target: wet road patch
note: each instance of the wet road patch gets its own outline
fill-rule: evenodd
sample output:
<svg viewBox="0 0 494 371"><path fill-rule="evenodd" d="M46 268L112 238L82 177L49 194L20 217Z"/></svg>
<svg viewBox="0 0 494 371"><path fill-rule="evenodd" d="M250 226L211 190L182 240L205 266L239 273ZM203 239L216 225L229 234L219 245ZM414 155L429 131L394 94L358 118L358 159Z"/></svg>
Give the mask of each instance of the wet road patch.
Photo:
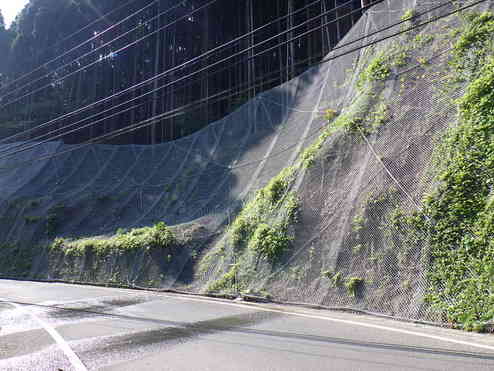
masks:
<svg viewBox="0 0 494 371"><path fill-rule="evenodd" d="M255 312L250 313L228 316L210 320L201 321L193 323L186 323L176 322L174 327L167 327L136 332L128 334L112 336L104 338L99 338L92 342L88 342L84 345L76 346L77 351L85 363L89 362L94 359L99 360L97 365L102 366L101 362L103 358L111 359L115 357L120 360L136 358L136 354L148 353L160 350L167 347L179 345L196 339L203 336L224 332L233 331L242 331L241 329L246 327L255 325L282 316L278 313L268 312ZM168 322L164 320L164 325Z"/></svg>
<svg viewBox="0 0 494 371"><path fill-rule="evenodd" d="M137 296L135 297L126 297L106 299L100 300L96 302L90 302L86 301L55 305L45 306L43 307L50 309L46 312L46 316L53 319L60 319L75 320L98 317L114 310L144 303L154 299L147 296Z"/></svg>

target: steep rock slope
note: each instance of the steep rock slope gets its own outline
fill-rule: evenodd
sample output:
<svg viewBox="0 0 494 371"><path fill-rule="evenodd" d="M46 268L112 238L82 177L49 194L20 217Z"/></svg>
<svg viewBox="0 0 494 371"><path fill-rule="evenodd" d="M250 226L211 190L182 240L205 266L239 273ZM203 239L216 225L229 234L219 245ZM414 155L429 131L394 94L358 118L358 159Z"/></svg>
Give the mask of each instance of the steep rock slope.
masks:
<svg viewBox="0 0 494 371"><path fill-rule="evenodd" d="M40 248L40 257L22 269L26 275L92 281L108 281L216 293L252 293L284 300L363 309L402 317L446 321L482 327L490 320L487 302L469 312L467 320L449 312L451 302L457 302L467 291L444 297L444 286L457 284L463 279L461 269L453 279L437 276L442 252L455 247L441 247L434 238L443 217L439 212L431 216L430 209L449 210L449 205L438 207L434 200L442 200L444 178L437 177L439 170L450 166L441 159L451 152L440 145L461 124L455 99L463 96L486 61L488 36L476 40L478 16L452 16L434 21L436 17L456 10L451 4L427 13L432 6L411 1L386 2L372 8L328 57L340 56L271 91L262 94L226 118L189 137L160 146L89 146L80 148L51 143L2 164L2 234L10 261L23 261L32 249L18 247L62 236L48 249ZM173 226L174 240L165 244L141 238L149 233L135 228L161 221ZM363 49L352 50L429 20L429 24ZM484 232L477 244L488 238L489 225L473 215L471 222ZM464 61L477 61L473 66L454 64L461 46ZM63 153L51 159L24 163L44 154ZM402 24L385 32L381 29L402 19ZM487 9L489 2L476 7L476 12ZM462 46L455 41L459 36L468 41ZM490 197L487 180L483 199ZM479 251L479 259L490 256ZM488 215L491 203L484 202ZM99 235L91 240L78 238Z"/></svg>

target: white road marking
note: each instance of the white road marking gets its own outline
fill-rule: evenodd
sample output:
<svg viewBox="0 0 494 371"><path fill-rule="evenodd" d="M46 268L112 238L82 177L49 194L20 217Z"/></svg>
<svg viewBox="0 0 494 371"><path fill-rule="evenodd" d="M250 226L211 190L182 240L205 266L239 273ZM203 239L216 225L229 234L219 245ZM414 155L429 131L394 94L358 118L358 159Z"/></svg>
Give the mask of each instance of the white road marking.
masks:
<svg viewBox="0 0 494 371"><path fill-rule="evenodd" d="M489 350L494 352L494 346L492 346L466 341L453 339L447 337L429 334L421 332L402 329L356 321L340 319L328 317L288 311L262 307L257 305L248 304L230 303L221 301L202 299L197 298L171 295L164 295L173 298L179 298L184 300L201 301L212 302L220 304L245 308L254 308L261 311L272 312L295 316L346 324L376 329L427 338L435 340L484 349Z"/></svg>
<svg viewBox="0 0 494 371"><path fill-rule="evenodd" d="M219 300L216 300L205 297L195 297L178 294L159 293L155 292L150 292L148 293L171 298L192 301L198 301L238 307L246 309L253 309L254 308L261 311L272 312L295 316L346 324L370 328L415 336L472 347L488 350L494 352L494 346L486 345L473 342L454 339L444 336L434 335L416 331L412 331L403 329L379 325L356 321L348 320L308 314L270 308L265 308L258 305L227 302ZM106 290L110 290L114 292L131 293L135 293L135 291L130 289L116 288L108 288L100 287L100 289ZM59 285L74 286L70 284L61 284ZM81 286L75 285L79 288Z"/></svg>
<svg viewBox="0 0 494 371"><path fill-rule="evenodd" d="M41 327L45 329L58 345L65 354L74 367L76 371L89 371L80 359L63 338L54 328L34 314L28 311L20 305L15 303L10 302L4 299L0 299L0 300L9 304L13 306L22 312L32 317Z"/></svg>

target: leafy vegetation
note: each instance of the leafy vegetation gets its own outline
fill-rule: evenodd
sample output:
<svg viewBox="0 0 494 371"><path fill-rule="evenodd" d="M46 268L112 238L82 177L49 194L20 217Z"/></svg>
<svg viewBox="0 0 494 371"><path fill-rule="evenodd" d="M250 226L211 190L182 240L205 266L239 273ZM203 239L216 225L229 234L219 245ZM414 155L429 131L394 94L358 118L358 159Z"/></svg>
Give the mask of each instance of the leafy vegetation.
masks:
<svg viewBox="0 0 494 371"><path fill-rule="evenodd" d="M490 13L468 15L454 47L454 55L451 63L454 73L462 79L468 76L470 82L464 95L457 101L460 115L459 124L451 129L441 149L442 162L437 179L441 183L434 193L425 197L423 214L416 217L416 230L427 230L430 237L431 268L429 273L430 289L426 299L434 308L442 313L449 322L469 330L482 330L486 323L493 320L494 316L494 249L494 200L492 192L494 181L494 62L491 39L494 28L494 15Z"/></svg>
<svg viewBox="0 0 494 371"><path fill-rule="evenodd" d="M239 249L246 246L250 239L257 233L262 233L258 230L260 225L267 223L273 214L277 212L282 205L285 214L282 221L277 228L272 228L278 229L277 234L280 235L286 234L285 226L296 220L296 216L298 208L298 202L294 194L287 194L289 188L295 177L295 167L286 168L270 181L265 187L258 191L254 199L249 202L237 217L232 225L230 232L230 238L234 248ZM257 251L263 254L263 249L259 248L259 244L250 245ZM272 259L275 257L271 254L264 254Z"/></svg>
<svg viewBox="0 0 494 371"><path fill-rule="evenodd" d="M333 287L340 287L342 284L342 276L341 272L338 272L334 274L332 278L332 283Z"/></svg>
<svg viewBox="0 0 494 371"><path fill-rule="evenodd" d="M264 187L258 191L253 199L249 201L236 218L227 232L227 238L231 244L235 255L239 254L256 256L266 260L271 264L275 263L290 246L291 238L290 233L290 226L297 222L298 211L300 206L297 196L289 190L295 178L299 164L295 167L288 167L283 170ZM238 273L239 281L246 276L239 273L249 270L245 259L235 264L219 279L208 286L207 292L222 291L227 291L232 288L233 283L232 276ZM223 254L225 246L224 244L207 256L201 263L200 271L205 271L206 267ZM237 287L242 287L242 282L237 282Z"/></svg>
<svg viewBox="0 0 494 371"><path fill-rule="evenodd" d="M364 282L365 281L361 278L357 277L351 277L346 281L345 286L346 287L348 292L352 297L356 297L359 289L363 286Z"/></svg>
<svg viewBox="0 0 494 371"><path fill-rule="evenodd" d="M408 21L415 17L417 15L417 11L416 13L415 9L407 9L404 13L401 18L402 21Z"/></svg>
<svg viewBox="0 0 494 371"><path fill-rule="evenodd" d="M492 35L494 31L494 14L491 12L486 12L479 14L474 12L465 14L464 25L459 30L456 43L454 45L454 50L453 57L450 62L456 73L457 80L461 81L465 81L471 78L473 74L478 73L487 56L492 53L493 47Z"/></svg>
<svg viewBox="0 0 494 371"><path fill-rule="evenodd" d="M218 292L227 291L233 288L236 290L235 286L237 274L240 267L236 264L231 267L231 269L218 280L214 281L207 289L208 292Z"/></svg>
<svg viewBox="0 0 494 371"><path fill-rule="evenodd" d="M379 81L383 81L387 79L391 74L391 70L388 58L384 52L380 52L377 56L373 58L364 71L360 74L359 79L357 83L357 87L361 89L368 83Z"/></svg>
<svg viewBox="0 0 494 371"><path fill-rule="evenodd" d="M286 226L282 225L276 225L272 227L264 223L258 225L249 243L249 248L256 252L261 256L266 258L271 261L273 261L277 258L287 249L292 238L287 234Z"/></svg>
<svg viewBox="0 0 494 371"><path fill-rule="evenodd" d="M343 281L341 272L334 272L330 270L326 270L321 273L321 275L329 280L330 280L330 286L336 288L342 286Z"/></svg>
<svg viewBox="0 0 494 371"><path fill-rule="evenodd" d="M176 241L174 234L162 221L153 226L134 229L127 232L121 232L109 238L89 238L72 241L59 238L55 239L51 246L52 250L63 251L66 255L73 256L82 256L87 249L91 249L97 256L105 256L110 254L134 251L153 248L166 248L172 246Z"/></svg>

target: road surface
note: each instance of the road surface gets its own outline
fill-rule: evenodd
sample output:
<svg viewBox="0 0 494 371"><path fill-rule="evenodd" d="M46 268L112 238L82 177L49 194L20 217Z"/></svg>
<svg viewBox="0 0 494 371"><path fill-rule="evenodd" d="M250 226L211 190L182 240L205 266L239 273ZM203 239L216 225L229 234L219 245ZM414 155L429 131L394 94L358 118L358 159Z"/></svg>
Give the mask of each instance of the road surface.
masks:
<svg viewBox="0 0 494 371"><path fill-rule="evenodd" d="M257 305L194 297L98 287L0 280L0 370L34 370L38 371L99 370L284 370L494 370L494 336L460 332L372 317L271 305Z"/></svg>

